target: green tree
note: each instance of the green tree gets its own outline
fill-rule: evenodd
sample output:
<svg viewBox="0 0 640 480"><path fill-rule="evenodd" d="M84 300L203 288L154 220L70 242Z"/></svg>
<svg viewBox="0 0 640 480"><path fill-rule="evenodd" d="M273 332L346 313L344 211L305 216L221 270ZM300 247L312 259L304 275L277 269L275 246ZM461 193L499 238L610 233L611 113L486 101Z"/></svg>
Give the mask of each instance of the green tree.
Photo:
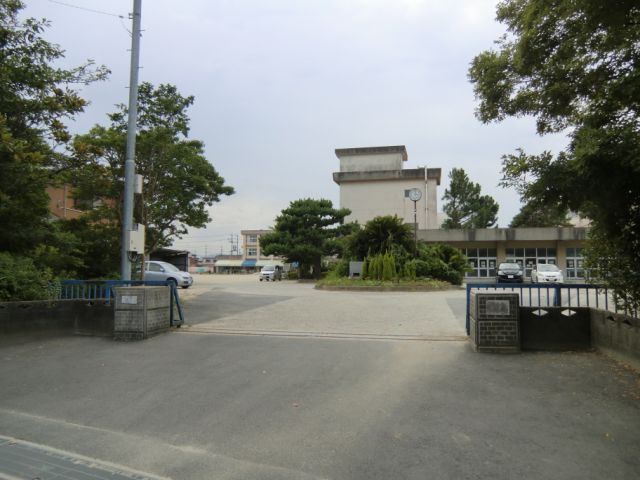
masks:
<svg viewBox="0 0 640 480"><path fill-rule="evenodd" d="M497 214L499 207L493 198L487 195L481 195L481 189L480 185L471 181L463 169L453 168L449 174L450 184L443 197L444 204L443 211L449 217L443 222L442 227L448 229L488 228L494 226L497 221Z"/></svg>
<svg viewBox="0 0 640 480"><path fill-rule="evenodd" d="M402 252L407 253L413 251L414 245L413 231L410 225L405 224L396 216L378 216L367 222L363 228L355 231L347 237L347 251L354 259L362 259L370 255L376 255L381 253L394 252L398 253Z"/></svg>
<svg viewBox="0 0 640 480"><path fill-rule="evenodd" d="M550 205L548 206L536 201L530 201L522 206L521 210L513 218L509 226L512 228L525 227L561 227L570 226L568 208L556 205Z"/></svg>
<svg viewBox="0 0 640 480"><path fill-rule="evenodd" d="M186 111L194 102L193 96L183 97L173 85L161 85L156 88L148 82L139 86L136 152L136 171L143 176L143 194L137 198L135 217L137 221L146 226L146 252L152 252L159 248L171 245L173 240L188 232L188 227L202 228L211 220L207 209L222 196L233 194L233 188L224 184L224 180L204 155L204 144L198 140L189 139L189 118ZM120 206L123 193L123 176L125 157L127 110L124 105L120 105L119 110L109 116L111 123L108 127L96 126L88 134L75 137L73 145L75 156L71 179L76 187L76 195L82 199L108 199L98 208L94 209L91 214L94 219L106 219L116 224L120 223L121 208L114 208L114 204Z"/></svg>
<svg viewBox="0 0 640 480"><path fill-rule="evenodd" d="M538 134L568 131L569 146L554 157L549 151L535 156L522 152L504 157L504 184L518 187L525 202L532 200L547 205L559 205L589 217L598 233L592 240L603 244L589 250L601 259L591 258L591 262L601 264L611 255L624 257L615 273L624 276L631 282L640 262L640 91L640 50L640 6L636 0L557 2L542 0L505 0L498 4L497 19L507 26L508 33L497 42L498 49L483 52L474 58L468 74L480 103L476 114L482 122L500 121L508 117L530 115L536 118ZM637 285L630 290L638 292Z"/></svg>
<svg viewBox="0 0 640 480"><path fill-rule="evenodd" d="M42 34L48 24L47 20L20 19L19 14L25 5L17 0L5 0L0 3L0 226L0 250L29 255L40 245L46 242L51 232L48 220L48 197L44 189L54 181L63 156L62 149L69 139L69 133L63 122L83 110L86 103L71 86L104 78L108 72L104 67L94 69L91 61L73 69L63 69L52 66L64 56L61 48L44 40Z"/></svg>
<svg viewBox="0 0 640 480"><path fill-rule="evenodd" d="M299 262L302 275L308 275L311 267L313 267L313 274L316 278L320 277L322 256L340 253L342 249L340 238L351 230L350 225L344 225L344 218L351 213L348 209L334 209L331 201L324 199L317 200L308 198L294 201L277 217L272 232L261 236L260 241L262 251L267 255L277 255L285 257L288 262Z"/></svg>

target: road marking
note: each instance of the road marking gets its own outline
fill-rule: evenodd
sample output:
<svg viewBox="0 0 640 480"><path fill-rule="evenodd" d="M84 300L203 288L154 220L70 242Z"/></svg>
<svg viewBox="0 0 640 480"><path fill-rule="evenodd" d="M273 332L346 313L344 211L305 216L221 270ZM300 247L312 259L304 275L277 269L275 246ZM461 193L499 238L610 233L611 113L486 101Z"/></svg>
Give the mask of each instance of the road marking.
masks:
<svg viewBox="0 0 640 480"><path fill-rule="evenodd" d="M108 462L95 459L34 443L0 435L0 477L9 480L27 478L52 478L74 480L168 480L167 478L141 472Z"/></svg>
<svg viewBox="0 0 640 480"><path fill-rule="evenodd" d="M183 328L172 330L172 332L179 333L209 334L222 335L266 336L306 338L354 339L379 340L412 341L435 342L466 342L469 337L462 335L409 335L387 334L361 333L337 332L286 331L274 330L254 330L232 329L219 327L193 326L184 325Z"/></svg>

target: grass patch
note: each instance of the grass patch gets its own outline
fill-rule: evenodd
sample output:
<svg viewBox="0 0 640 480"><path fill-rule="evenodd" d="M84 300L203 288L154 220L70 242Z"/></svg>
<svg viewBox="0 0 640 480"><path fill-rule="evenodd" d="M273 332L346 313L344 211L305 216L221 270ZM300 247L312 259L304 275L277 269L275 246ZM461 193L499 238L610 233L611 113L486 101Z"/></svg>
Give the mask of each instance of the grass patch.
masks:
<svg viewBox="0 0 640 480"><path fill-rule="evenodd" d="M365 289L374 288L387 289L391 290L396 289L403 289L438 290L449 289L453 287L450 283L444 281L432 279L400 280L393 281L371 280L364 280L355 278L327 276L327 277L317 282L316 287L320 288L327 287L343 287L351 289L356 289L360 288Z"/></svg>

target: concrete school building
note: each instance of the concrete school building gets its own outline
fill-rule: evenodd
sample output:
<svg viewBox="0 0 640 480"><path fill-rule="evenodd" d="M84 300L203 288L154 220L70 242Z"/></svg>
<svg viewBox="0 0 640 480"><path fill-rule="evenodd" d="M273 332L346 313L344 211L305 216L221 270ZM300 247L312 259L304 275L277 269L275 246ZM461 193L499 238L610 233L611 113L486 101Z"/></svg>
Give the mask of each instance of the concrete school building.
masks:
<svg viewBox="0 0 640 480"><path fill-rule="evenodd" d="M392 146L336 149L335 153L340 162L340 170L333 173L333 179L340 187L340 207L350 209L352 213L344 221L357 221L362 225L377 216L386 215L396 215L408 224L414 225L414 203L408 196L409 189L419 189L422 195L416 204L418 231L418 239L430 243L441 243L460 248L469 259L471 270L467 275L469 281L490 279L496 275L496 266L504 261L522 264L526 277L530 277L532 269L539 264L556 264L562 269L566 280L581 281L585 275L583 264L583 248L588 232L587 227L531 228L504 228L445 230L440 228L442 216L437 211L438 187L441 182L441 169L423 167L404 169L404 164L408 159L406 146Z"/></svg>

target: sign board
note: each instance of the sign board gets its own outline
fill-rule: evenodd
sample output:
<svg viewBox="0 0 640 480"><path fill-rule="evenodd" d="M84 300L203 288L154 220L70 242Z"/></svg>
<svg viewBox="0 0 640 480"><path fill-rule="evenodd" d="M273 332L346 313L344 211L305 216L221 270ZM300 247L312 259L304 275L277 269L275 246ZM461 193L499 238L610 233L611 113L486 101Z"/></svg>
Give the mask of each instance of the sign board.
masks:
<svg viewBox="0 0 640 480"><path fill-rule="evenodd" d="M123 304L136 305L138 304L138 300L136 295L123 295L121 298L121 303Z"/></svg>
<svg viewBox="0 0 640 480"><path fill-rule="evenodd" d="M486 314L489 316L510 316L510 300L492 300L486 299Z"/></svg>

